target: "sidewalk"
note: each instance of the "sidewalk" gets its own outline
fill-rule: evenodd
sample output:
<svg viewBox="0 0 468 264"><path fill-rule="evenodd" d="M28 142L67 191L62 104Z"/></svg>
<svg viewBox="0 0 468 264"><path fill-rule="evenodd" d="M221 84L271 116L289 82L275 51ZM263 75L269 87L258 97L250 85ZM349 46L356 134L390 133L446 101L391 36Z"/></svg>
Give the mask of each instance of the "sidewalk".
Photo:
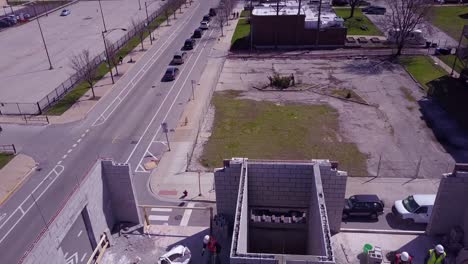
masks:
<svg viewBox="0 0 468 264"><path fill-rule="evenodd" d="M30 157L26 155L22 154L18 154L6 165L0 170L0 205L7 201L10 196L21 186L24 181L30 174L32 172L36 165L35 161Z"/></svg>
<svg viewBox="0 0 468 264"><path fill-rule="evenodd" d="M227 55L230 47L230 42L237 23L237 19L229 20L229 26L224 27L224 37L219 37L212 50L205 69L195 89L195 100L190 101L187 105L179 121L174 133L170 136L171 146L171 151L164 153L156 169L151 172L150 179L150 188L154 194L161 199L171 200L181 198L183 190L187 190L188 194L185 200L192 200L210 202L215 202L214 179L214 174L203 172L200 177L202 195L198 196L199 192L198 183L198 172L186 172L188 157L192 151L198 135L198 130L202 124L210 103L212 94L215 89ZM223 56L211 56L215 52L220 52ZM238 8L233 11L242 11ZM186 118L189 122L185 125Z"/></svg>
<svg viewBox="0 0 468 264"><path fill-rule="evenodd" d="M443 69L449 74L452 72L452 65L448 65L446 64L441 60L434 55L430 55L430 57L434 62L435 64L439 66ZM459 73L458 73L455 71L454 71L452 76L455 78L459 78Z"/></svg>

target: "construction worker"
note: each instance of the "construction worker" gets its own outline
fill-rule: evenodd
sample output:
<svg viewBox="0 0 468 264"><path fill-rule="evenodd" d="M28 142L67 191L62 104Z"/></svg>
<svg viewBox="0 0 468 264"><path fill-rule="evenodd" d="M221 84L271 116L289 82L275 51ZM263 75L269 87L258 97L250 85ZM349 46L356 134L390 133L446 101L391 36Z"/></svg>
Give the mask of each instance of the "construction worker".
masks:
<svg viewBox="0 0 468 264"><path fill-rule="evenodd" d="M395 264L412 264L412 257L407 252L403 252L401 253L397 253L396 256Z"/></svg>
<svg viewBox="0 0 468 264"><path fill-rule="evenodd" d="M425 264L444 264L445 262L446 254L442 245L438 244L434 249L430 249L426 258Z"/></svg>
<svg viewBox="0 0 468 264"><path fill-rule="evenodd" d="M215 264L220 263L219 255L221 251L221 247L220 245L215 238L209 235L205 235L203 239L203 247L201 256L202 255L203 257L206 248L208 248L208 249L210 253L209 260L211 264Z"/></svg>

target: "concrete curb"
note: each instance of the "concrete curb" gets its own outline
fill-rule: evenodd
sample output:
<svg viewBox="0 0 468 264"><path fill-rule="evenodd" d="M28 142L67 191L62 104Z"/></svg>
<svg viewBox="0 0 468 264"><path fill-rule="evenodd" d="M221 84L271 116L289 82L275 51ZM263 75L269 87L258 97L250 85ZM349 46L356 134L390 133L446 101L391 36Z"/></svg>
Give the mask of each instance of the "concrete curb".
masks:
<svg viewBox="0 0 468 264"><path fill-rule="evenodd" d="M404 235L425 235L426 233L425 231L405 230L395 230L375 229L361 229L345 228L341 228L340 230L341 232L354 233L361 233L380 234L385 234Z"/></svg>
<svg viewBox="0 0 468 264"><path fill-rule="evenodd" d="M36 170L37 168L37 166L35 166L29 170L23 177L20 181L18 181L15 185L5 196L0 199L0 206L4 204L22 185L29 179L32 174L32 172Z"/></svg>

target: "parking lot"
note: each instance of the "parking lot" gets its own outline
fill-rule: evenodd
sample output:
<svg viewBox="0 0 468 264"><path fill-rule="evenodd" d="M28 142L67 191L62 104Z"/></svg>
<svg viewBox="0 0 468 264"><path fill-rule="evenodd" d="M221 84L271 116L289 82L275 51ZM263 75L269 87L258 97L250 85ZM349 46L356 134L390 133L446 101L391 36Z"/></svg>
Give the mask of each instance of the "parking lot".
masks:
<svg viewBox="0 0 468 264"><path fill-rule="evenodd" d="M60 16L61 9L40 18L40 21L54 70L49 70L49 65L39 30L37 22L31 21L23 25L7 29L0 32L0 48L2 52L2 59L0 63L0 82L7 85L2 85L0 92L0 102L17 102L34 103L41 99L66 80L73 72L70 66L70 57L88 48L93 56L100 53L104 50L102 35L103 25L98 1L80 1L67 7L72 12L67 16ZM131 20L141 21L146 18L144 1L140 1L142 6L140 11L139 1L129 0L119 0L115 1L101 1L107 30L114 28L131 28ZM112 41L119 39L125 32L116 30L106 36ZM161 1L153 1L148 7L148 12L152 13L160 7Z"/></svg>

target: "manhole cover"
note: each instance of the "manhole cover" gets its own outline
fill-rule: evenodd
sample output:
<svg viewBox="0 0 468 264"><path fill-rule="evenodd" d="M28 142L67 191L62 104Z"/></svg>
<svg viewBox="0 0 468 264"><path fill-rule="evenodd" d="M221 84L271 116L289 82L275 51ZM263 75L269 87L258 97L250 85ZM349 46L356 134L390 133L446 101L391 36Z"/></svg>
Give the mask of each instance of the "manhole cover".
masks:
<svg viewBox="0 0 468 264"><path fill-rule="evenodd" d="M182 215L177 215L173 218L176 220L181 220L182 219Z"/></svg>
<svg viewBox="0 0 468 264"><path fill-rule="evenodd" d="M133 140L132 139L131 144L137 144L138 142L139 141Z"/></svg>

